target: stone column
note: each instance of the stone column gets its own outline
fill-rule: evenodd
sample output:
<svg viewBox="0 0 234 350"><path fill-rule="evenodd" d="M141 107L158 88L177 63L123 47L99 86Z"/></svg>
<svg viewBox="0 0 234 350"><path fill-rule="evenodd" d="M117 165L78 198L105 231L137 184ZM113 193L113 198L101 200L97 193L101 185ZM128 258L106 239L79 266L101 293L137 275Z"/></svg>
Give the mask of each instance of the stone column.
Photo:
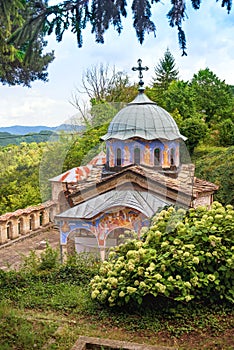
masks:
<svg viewBox="0 0 234 350"><path fill-rule="evenodd" d="M24 234L26 234L30 232L30 215L29 213L26 217L25 215L24 226Z"/></svg>
<svg viewBox="0 0 234 350"><path fill-rule="evenodd" d="M61 244L60 247L60 254L61 262L62 264L66 262L67 260L67 245L65 244Z"/></svg>
<svg viewBox="0 0 234 350"><path fill-rule="evenodd" d="M40 226L40 212L38 211L33 213L34 215L34 225L33 229L38 229Z"/></svg>
<svg viewBox="0 0 234 350"><path fill-rule="evenodd" d="M43 212L43 226L48 224L49 222L49 212L50 208L46 208Z"/></svg>
<svg viewBox="0 0 234 350"><path fill-rule="evenodd" d="M1 224L0 231L0 244L2 244L7 242L7 224L6 222L2 222Z"/></svg>
<svg viewBox="0 0 234 350"><path fill-rule="evenodd" d="M19 236L18 231L18 216L17 218L11 219L12 224L11 239L14 239L18 237Z"/></svg>

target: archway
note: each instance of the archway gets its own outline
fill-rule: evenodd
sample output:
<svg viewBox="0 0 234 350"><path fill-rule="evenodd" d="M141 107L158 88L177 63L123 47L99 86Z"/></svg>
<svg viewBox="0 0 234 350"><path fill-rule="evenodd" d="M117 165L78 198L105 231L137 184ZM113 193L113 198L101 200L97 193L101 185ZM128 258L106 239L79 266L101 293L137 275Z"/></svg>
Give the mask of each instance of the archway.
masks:
<svg viewBox="0 0 234 350"><path fill-rule="evenodd" d="M109 232L106 238L105 247L105 258L107 258L109 252L111 247L114 247L119 245L122 243L131 236L131 231L129 228L125 227L118 227Z"/></svg>
<svg viewBox="0 0 234 350"><path fill-rule="evenodd" d="M98 254L99 256L99 251L98 242L96 237L90 230L84 229L74 229L69 235L67 239L67 246L68 254L71 254L75 252L78 253L83 253L83 252L87 253L91 253Z"/></svg>

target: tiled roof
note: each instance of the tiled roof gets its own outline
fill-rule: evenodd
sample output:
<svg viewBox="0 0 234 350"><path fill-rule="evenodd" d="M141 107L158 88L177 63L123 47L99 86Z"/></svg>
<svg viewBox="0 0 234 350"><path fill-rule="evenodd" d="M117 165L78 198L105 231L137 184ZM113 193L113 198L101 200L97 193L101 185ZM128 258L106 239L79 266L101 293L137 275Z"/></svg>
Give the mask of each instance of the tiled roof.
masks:
<svg viewBox="0 0 234 350"><path fill-rule="evenodd" d="M79 196L79 193L87 191L92 187L106 185L106 191L111 190L111 186L108 190L108 184L111 180L119 178L128 173L141 177L152 183L159 184L164 190L169 189L173 191L194 199L198 197L202 194L213 192L217 190L218 186L207 181L194 177L194 170L195 168L193 164L183 164L180 169L176 178L169 177L168 171L163 174L163 170L159 170L154 168L137 165L132 165L122 168L119 172L107 174L102 178L103 170L103 166L106 161L106 156L104 152L100 152L97 156L92 159L87 165L74 168L62 174L55 177L50 181L62 182L66 183L66 188L69 192L68 196L70 197Z"/></svg>
<svg viewBox="0 0 234 350"><path fill-rule="evenodd" d="M43 210L50 207L57 204L56 203L56 202L50 200L46 202L35 206L31 206L24 209L19 209L13 212L9 212L0 216L0 222L7 221L15 217L17 217L25 214L26 215L34 212L37 211Z"/></svg>
<svg viewBox="0 0 234 350"><path fill-rule="evenodd" d="M87 180L88 182L91 175L91 173L95 173L95 170L93 170L93 167L100 166L104 165L106 162L106 155L102 150L98 155L93 158L87 165L73 168L55 177L50 179L50 181L55 182L59 182L66 183L75 184L81 181Z"/></svg>
<svg viewBox="0 0 234 350"><path fill-rule="evenodd" d="M97 166L100 165L104 165L106 162L106 156L105 152L101 151L98 155L93 158L88 164Z"/></svg>
<svg viewBox="0 0 234 350"><path fill-rule="evenodd" d="M137 175L144 178L148 181L154 182L160 184L162 187L167 188L176 192L184 193L186 195L191 196L195 198L202 194L202 193L213 192L217 190L218 186L214 184L204 180L194 177L194 167L193 163L188 165L184 165L182 166L177 178L172 178L164 175L153 168L145 167L138 165L132 165L124 168L120 171L105 177L102 177L102 167L93 167L89 175L85 181L78 182L76 185L68 185L68 189L72 197L80 192L85 191L95 186L100 186L106 184L111 180L122 176L127 173L131 173Z"/></svg>
<svg viewBox="0 0 234 350"><path fill-rule="evenodd" d="M76 167L69 170L51 179L50 180L50 181L68 183L76 183L83 180L86 180L89 176L93 166L88 164L89 165L84 166Z"/></svg>

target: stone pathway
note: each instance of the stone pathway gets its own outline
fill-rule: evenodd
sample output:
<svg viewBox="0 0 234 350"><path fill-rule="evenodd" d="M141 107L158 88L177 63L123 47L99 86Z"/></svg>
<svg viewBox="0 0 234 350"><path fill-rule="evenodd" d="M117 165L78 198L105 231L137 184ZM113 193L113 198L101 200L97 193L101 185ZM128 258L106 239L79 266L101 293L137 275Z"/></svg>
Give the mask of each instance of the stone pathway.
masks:
<svg viewBox="0 0 234 350"><path fill-rule="evenodd" d="M0 269L6 270L13 269L18 269L22 261L22 256L27 256L31 251L35 251L39 254L44 250L46 245L45 243L48 242L51 247L55 248L59 248L59 234L58 230L53 229L49 229L45 231L40 231L36 233L33 232L30 237L23 236L24 239L18 239L10 245L0 246Z"/></svg>

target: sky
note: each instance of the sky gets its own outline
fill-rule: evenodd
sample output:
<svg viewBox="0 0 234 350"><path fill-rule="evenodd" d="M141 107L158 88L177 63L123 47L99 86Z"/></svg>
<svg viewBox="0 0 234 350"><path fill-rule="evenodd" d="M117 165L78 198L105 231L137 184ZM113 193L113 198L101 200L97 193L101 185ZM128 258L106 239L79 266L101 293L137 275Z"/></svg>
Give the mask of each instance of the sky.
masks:
<svg viewBox="0 0 234 350"><path fill-rule="evenodd" d="M221 1L209 0L203 0L199 11L193 10L190 5L191 1L187 1L187 14L188 18L183 24L187 39L187 56L183 56L178 44L177 29L169 27L166 15L170 8L170 0L165 0L152 6L153 14L152 19L157 25L156 39L153 34L146 34L144 42L141 46L137 39L132 24L132 14L129 10L127 18L123 20L123 30L120 35L112 29L107 31L104 37L105 44L97 44L93 35L88 27L83 33L83 48L78 48L76 42L75 35L69 32L65 34L62 43L57 43L53 35L48 37L47 51L55 50L56 59L48 66L49 82L34 81L31 88L18 86L12 87L0 84L0 127L19 125L31 126L36 125L57 126L66 122L78 113L71 102L75 93L81 101L86 101L87 97L83 94L79 94L77 90L81 88L82 73L92 66L102 63L115 67L117 71L123 71L129 75L132 83L138 81L138 74L133 72L131 68L137 65L137 60L141 57L143 66L148 66L149 70L144 75L145 85L149 85L154 73L154 68L159 62L168 47L174 57L179 74L179 78L186 81L191 79L199 70L207 67L228 84L234 85L234 7L228 15L225 8L221 8ZM50 0L51 5L57 2Z"/></svg>

